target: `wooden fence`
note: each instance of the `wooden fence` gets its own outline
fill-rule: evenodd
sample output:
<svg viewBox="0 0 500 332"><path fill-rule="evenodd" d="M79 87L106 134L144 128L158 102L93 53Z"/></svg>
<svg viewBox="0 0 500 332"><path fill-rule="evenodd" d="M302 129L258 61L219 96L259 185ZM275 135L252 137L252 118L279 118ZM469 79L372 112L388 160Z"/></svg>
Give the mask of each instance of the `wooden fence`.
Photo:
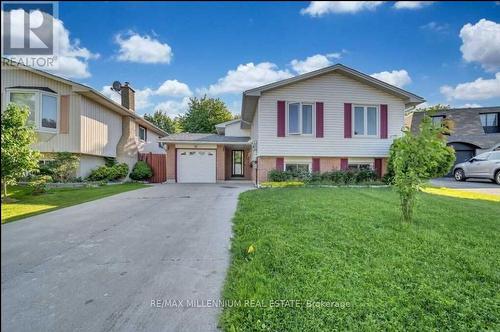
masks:
<svg viewBox="0 0 500 332"><path fill-rule="evenodd" d="M138 159L146 162L152 169L153 173L153 177L149 179L150 182L155 183L162 183L167 180L166 167L166 154L141 153L139 153Z"/></svg>

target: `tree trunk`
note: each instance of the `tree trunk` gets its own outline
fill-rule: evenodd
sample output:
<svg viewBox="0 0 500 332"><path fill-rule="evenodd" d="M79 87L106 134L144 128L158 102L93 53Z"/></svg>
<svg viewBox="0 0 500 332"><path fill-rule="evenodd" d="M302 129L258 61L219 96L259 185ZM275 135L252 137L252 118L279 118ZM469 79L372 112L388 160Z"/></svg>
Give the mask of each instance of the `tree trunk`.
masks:
<svg viewBox="0 0 500 332"><path fill-rule="evenodd" d="M2 183L3 187L3 196L5 200L7 197L7 182L5 181Z"/></svg>

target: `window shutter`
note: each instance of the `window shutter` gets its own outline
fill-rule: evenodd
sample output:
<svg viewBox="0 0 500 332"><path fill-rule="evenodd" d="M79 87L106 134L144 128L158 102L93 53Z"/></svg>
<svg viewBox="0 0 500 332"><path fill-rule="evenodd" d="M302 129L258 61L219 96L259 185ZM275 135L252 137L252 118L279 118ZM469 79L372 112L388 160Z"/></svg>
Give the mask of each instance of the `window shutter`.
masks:
<svg viewBox="0 0 500 332"><path fill-rule="evenodd" d="M375 158L374 161L374 165L375 171L378 177L382 177L382 159L380 158Z"/></svg>
<svg viewBox="0 0 500 332"><path fill-rule="evenodd" d="M283 157L280 157L276 158L276 170L281 171L285 170L284 169L284 159Z"/></svg>
<svg viewBox="0 0 500 332"><path fill-rule="evenodd" d="M345 103L344 106L344 138L352 138L352 104L350 103Z"/></svg>
<svg viewBox="0 0 500 332"><path fill-rule="evenodd" d="M346 158L342 158L341 160L340 167L341 165L341 170L347 170L348 168L348 159Z"/></svg>
<svg viewBox="0 0 500 332"><path fill-rule="evenodd" d="M69 127L70 105L70 95L61 95L60 98L60 106L59 127L59 133L62 134L68 134L69 132Z"/></svg>
<svg viewBox="0 0 500 332"><path fill-rule="evenodd" d="M312 172L320 172L320 158L312 158Z"/></svg>
<svg viewBox="0 0 500 332"><path fill-rule="evenodd" d="M324 137L324 103L322 102L316 102L316 138L320 138Z"/></svg>
<svg viewBox="0 0 500 332"><path fill-rule="evenodd" d="M388 137L388 106L389 105L384 104L380 105L380 138L383 139L387 139Z"/></svg>
<svg viewBox="0 0 500 332"><path fill-rule="evenodd" d="M278 101L277 104L277 136L280 137L285 137L285 101Z"/></svg>

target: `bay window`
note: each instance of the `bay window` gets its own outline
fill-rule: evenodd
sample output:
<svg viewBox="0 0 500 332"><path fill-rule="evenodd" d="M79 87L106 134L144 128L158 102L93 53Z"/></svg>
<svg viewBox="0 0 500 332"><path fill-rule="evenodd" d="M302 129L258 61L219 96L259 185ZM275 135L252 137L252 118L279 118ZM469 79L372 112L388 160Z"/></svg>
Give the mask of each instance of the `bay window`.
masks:
<svg viewBox="0 0 500 332"><path fill-rule="evenodd" d="M314 120L313 103L290 102L288 105L287 117L288 119L287 123L288 125L288 135L313 135L313 118Z"/></svg>
<svg viewBox="0 0 500 332"><path fill-rule="evenodd" d="M27 107L30 112L28 119L28 123L34 126L39 131L43 131L56 132L58 128L58 122L59 106L57 94L44 91L28 89L12 89L7 90L8 96L8 102Z"/></svg>
<svg viewBox="0 0 500 332"><path fill-rule="evenodd" d="M374 106L355 105L353 108L353 130L354 136L363 137L374 137L378 135L378 107Z"/></svg>

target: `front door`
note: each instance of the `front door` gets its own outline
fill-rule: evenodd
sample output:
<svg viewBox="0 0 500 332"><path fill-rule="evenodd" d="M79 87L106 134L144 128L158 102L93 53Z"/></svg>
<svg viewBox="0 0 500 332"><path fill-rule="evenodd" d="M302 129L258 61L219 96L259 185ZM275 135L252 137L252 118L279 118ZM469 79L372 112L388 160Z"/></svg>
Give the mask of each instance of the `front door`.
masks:
<svg viewBox="0 0 500 332"><path fill-rule="evenodd" d="M232 150L232 176L235 177L240 177L244 176L244 164L243 162L244 158L244 154L243 150Z"/></svg>

